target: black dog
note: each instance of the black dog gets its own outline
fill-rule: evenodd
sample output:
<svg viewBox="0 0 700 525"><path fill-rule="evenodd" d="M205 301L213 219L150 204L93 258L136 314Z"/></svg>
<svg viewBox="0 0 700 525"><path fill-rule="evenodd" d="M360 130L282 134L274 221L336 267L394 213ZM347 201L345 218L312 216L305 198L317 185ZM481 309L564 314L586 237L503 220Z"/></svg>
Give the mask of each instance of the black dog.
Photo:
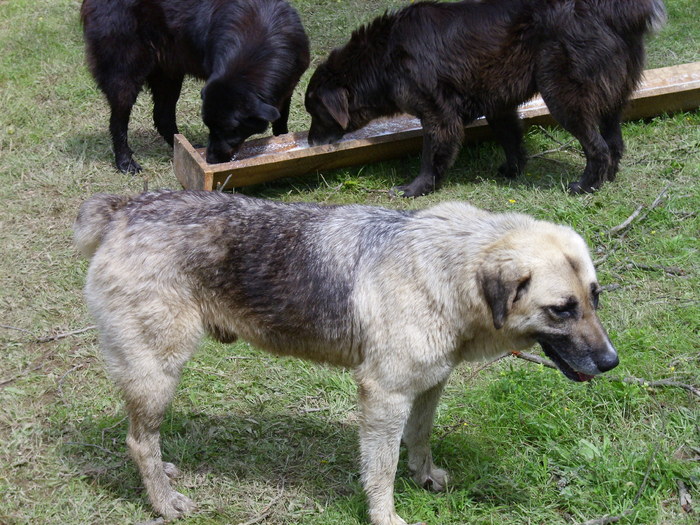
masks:
<svg viewBox="0 0 700 525"><path fill-rule="evenodd" d="M211 163L229 161L244 140L253 134L263 132L271 121L274 135L286 133L291 94L309 63L309 43L297 12L283 0L84 0L81 11L89 67L111 108L110 125L116 164L121 171L135 173L141 170L128 145L127 132L131 110L144 83L151 89L154 105L153 116L156 129L171 146L177 130L175 110L185 74L208 80L202 91L202 116L210 131L206 160Z"/></svg>
<svg viewBox="0 0 700 525"><path fill-rule="evenodd" d="M419 2L392 14L386 14L354 32L348 44L333 51L311 78L306 95L306 107L312 118L308 141L313 145L329 143L381 116L404 112L420 117L424 130L421 172L410 184L395 188L405 196L419 196L433 191L454 161L463 137L463 126L484 115L505 150L506 161L498 171L511 178L522 172L526 159L516 107L540 92L553 117L580 141L588 161L581 179L569 185L573 193L594 191L606 180L614 179L623 150L619 115L643 72L644 50L642 37L652 29L661 26L666 18L662 0L473 0L454 3Z"/></svg>

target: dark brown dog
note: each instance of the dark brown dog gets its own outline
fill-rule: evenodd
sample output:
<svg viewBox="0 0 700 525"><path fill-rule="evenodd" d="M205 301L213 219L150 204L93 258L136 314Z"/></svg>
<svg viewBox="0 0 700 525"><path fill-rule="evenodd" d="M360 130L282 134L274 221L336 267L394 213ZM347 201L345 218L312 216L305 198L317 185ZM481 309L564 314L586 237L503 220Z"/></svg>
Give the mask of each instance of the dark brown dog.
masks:
<svg viewBox="0 0 700 525"><path fill-rule="evenodd" d="M202 91L202 116L210 131L206 161L214 163L230 160L242 142L251 135L265 131L271 121L274 135L286 133L291 94L309 63L309 43L297 12L282 0L84 0L81 11L89 67L111 108L110 125L116 164L121 171L135 173L141 170L128 145L127 132L131 110L144 83L150 88L154 103L153 117L156 129L171 146L177 130L175 110L185 74L208 80Z"/></svg>
<svg viewBox="0 0 700 525"><path fill-rule="evenodd" d="M573 193L594 191L605 181L614 179L623 150L619 115L643 72L643 35L664 23L665 11L662 0L472 0L452 3L422 2L383 16L354 32L348 44L334 51L312 76L306 95L306 107L312 118L309 141L312 145L332 143L348 132L362 127L374 118L404 112L420 117L424 130L421 172L410 184L396 188L405 196L419 196L433 191L440 183L446 170L452 165L462 141L464 125L484 115L504 149L507 159L498 171L511 178L522 172L526 159L516 107L540 92L553 117L581 142L587 161L581 180L569 184Z"/></svg>

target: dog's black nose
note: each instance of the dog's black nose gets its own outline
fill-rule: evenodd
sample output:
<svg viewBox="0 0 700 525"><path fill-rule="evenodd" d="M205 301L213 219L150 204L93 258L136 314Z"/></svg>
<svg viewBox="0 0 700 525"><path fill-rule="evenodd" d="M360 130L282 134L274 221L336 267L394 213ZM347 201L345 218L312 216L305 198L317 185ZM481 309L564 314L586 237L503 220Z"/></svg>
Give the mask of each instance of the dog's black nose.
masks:
<svg viewBox="0 0 700 525"><path fill-rule="evenodd" d="M610 350L603 353L596 361L596 366L601 372L605 372L610 370L616 367L619 363L619 359L618 354L614 350Z"/></svg>

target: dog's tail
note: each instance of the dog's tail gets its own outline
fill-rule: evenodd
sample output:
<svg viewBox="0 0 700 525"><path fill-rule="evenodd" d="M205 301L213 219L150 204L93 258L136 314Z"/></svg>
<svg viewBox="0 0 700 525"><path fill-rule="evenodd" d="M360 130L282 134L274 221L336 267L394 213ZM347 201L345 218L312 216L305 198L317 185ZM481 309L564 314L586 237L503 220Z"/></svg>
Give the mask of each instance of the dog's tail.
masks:
<svg viewBox="0 0 700 525"><path fill-rule="evenodd" d="M666 24L667 20L667 13L664 4L662 0L652 0L651 13L647 21L647 26L650 31L655 33L661 30L662 27Z"/></svg>
<svg viewBox="0 0 700 525"><path fill-rule="evenodd" d="M666 24L667 18L665 6L662 0L631 0L623 2L619 2L619 0L606 0L605 2L607 9L607 22L619 32L623 34L628 33L656 33Z"/></svg>
<svg viewBox="0 0 700 525"><path fill-rule="evenodd" d="M124 207L129 201L130 197L108 194L96 194L83 203L80 208L74 226L74 242L78 249L85 257L90 258L98 248L101 242L108 225L112 219L115 212Z"/></svg>

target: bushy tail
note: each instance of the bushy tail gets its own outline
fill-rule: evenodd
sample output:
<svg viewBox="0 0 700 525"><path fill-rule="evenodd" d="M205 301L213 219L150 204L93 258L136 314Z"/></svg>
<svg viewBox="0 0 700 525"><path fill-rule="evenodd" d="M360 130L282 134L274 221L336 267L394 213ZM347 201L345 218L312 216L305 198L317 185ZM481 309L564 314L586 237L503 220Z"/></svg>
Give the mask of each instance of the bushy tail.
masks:
<svg viewBox="0 0 700 525"><path fill-rule="evenodd" d="M649 23L650 31L657 32L666 24L667 20L667 13L664 4L662 0L652 0L652 15L650 18Z"/></svg>
<svg viewBox="0 0 700 525"><path fill-rule="evenodd" d="M78 249L85 257L90 258L99 247L107 227L115 212L125 206L129 201L130 197L108 194L96 194L82 204L79 210L74 226L74 242Z"/></svg>
<svg viewBox="0 0 700 525"><path fill-rule="evenodd" d="M662 0L630 0L623 2L616 0L604 0L607 9L608 23L622 33L639 33L658 32L665 24L667 20L667 16L665 6Z"/></svg>

